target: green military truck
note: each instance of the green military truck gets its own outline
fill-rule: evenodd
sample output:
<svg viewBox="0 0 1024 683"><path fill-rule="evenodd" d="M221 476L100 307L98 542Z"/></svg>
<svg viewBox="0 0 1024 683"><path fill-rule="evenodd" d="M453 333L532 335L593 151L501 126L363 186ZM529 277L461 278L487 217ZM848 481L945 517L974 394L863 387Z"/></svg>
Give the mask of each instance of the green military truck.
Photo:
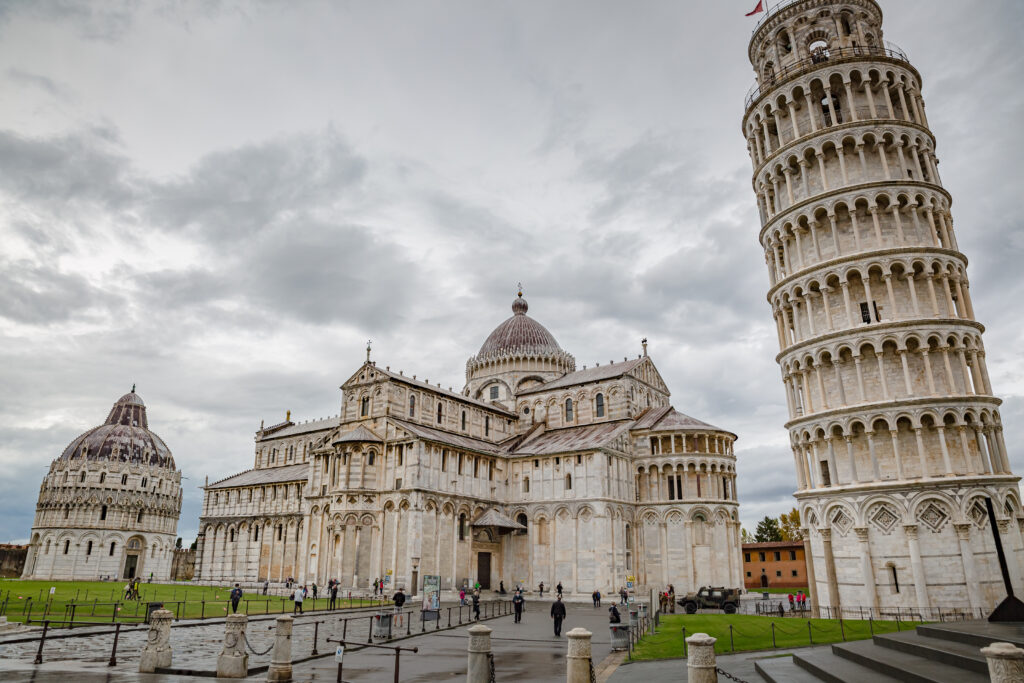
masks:
<svg viewBox="0 0 1024 683"><path fill-rule="evenodd" d="M698 609L721 609L727 614L735 614L738 609L741 592L737 589L729 589L722 587L702 587L696 592L690 592L677 601L687 614L695 614Z"/></svg>

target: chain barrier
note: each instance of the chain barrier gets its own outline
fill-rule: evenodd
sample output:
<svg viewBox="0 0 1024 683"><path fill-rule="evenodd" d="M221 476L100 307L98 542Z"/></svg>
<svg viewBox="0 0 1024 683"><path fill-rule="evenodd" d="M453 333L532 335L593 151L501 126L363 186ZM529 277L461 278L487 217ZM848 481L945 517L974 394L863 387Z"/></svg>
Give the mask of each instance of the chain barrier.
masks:
<svg viewBox="0 0 1024 683"><path fill-rule="evenodd" d="M719 667L716 667L715 671L719 674L730 680L734 681L737 683L749 683L749 682L725 671Z"/></svg>
<svg viewBox="0 0 1024 683"><path fill-rule="evenodd" d="M246 645L253 654L257 656L262 656L268 654L273 648L274 644L272 643L265 651L261 652L257 651L251 644L248 640L247 635L243 632L243 638Z"/></svg>
<svg viewBox="0 0 1024 683"><path fill-rule="evenodd" d="M496 679L494 658L492 652L488 652L489 668L489 683L496 683Z"/></svg>
<svg viewBox="0 0 1024 683"><path fill-rule="evenodd" d="M596 676L592 658L588 658L588 660L590 683L596 683Z"/></svg>

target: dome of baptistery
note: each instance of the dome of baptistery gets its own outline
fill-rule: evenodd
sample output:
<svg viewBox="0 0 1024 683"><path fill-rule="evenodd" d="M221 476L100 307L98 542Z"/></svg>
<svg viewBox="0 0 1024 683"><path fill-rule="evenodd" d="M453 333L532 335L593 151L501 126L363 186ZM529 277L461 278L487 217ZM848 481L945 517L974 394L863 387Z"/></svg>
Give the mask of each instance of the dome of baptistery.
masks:
<svg viewBox="0 0 1024 683"><path fill-rule="evenodd" d="M563 353L554 337L543 325L527 315L528 304L521 294L512 303L513 316L507 319L491 332L477 354L476 359L484 359L519 353L538 354Z"/></svg>
<svg viewBox="0 0 1024 683"><path fill-rule="evenodd" d="M64 450L59 459L66 460L77 458L89 460L112 460L174 469L174 463L170 450L160 437L149 430L145 404L132 387L132 391L119 398L112 407L104 423L78 436Z"/></svg>

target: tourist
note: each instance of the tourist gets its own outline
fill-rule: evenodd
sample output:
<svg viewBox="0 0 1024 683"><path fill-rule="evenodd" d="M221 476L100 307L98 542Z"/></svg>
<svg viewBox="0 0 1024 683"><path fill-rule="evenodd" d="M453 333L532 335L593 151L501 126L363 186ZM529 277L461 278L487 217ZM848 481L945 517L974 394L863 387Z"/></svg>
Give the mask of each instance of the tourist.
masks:
<svg viewBox="0 0 1024 683"><path fill-rule="evenodd" d="M558 598L561 598L563 594L563 587L560 580L556 586L556 590Z"/></svg>
<svg viewBox="0 0 1024 683"><path fill-rule="evenodd" d="M609 608L609 624L616 624L621 623L621 616L617 608L614 604Z"/></svg>
<svg viewBox="0 0 1024 683"><path fill-rule="evenodd" d="M628 593L625 587L621 587L619 593L622 606L628 604Z"/></svg>
<svg viewBox="0 0 1024 683"><path fill-rule="evenodd" d="M401 611L406 601L406 597L403 591L403 588L399 587L393 597L394 606L397 613Z"/></svg>
<svg viewBox="0 0 1024 683"><path fill-rule="evenodd" d="M550 614L554 622L554 635L559 638L561 634L562 623L566 616L566 611L565 606L561 601L561 596L560 594L556 596L556 601L552 603Z"/></svg>
<svg viewBox="0 0 1024 683"><path fill-rule="evenodd" d="M795 606L794 603L794 596L791 592L788 595L788 600L791 612L794 611Z"/></svg>
<svg viewBox="0 0 1024 683"><path fill-rule="evenodd" d="M330 594L329 609L336 609L336 604L338 589L338 583L333 581L330 590Z"/></svg>
<svg viewBox="0 0 1024 683"><path fill-rule="evenodd" d="M237 613L238 605L241 599L242 595L242 590L239 583L235 583L234 587L231 591L230 598L233 610L233 613Z"/></svg>
<svg viewBox="0 0 1024 683"><path fill-rule="evenodd" d="M377 597L378 591L378 587L379 577L373 580L373 595Z"/></svg>
<svg viewBox="0 0 1024 683"><path fill-rule="evenodd" d="M595 590L592 594L592 599L594 608L599 608L600 606L601 595L599 590Z"/></svg>
<svg viewBox="0 0 1024 683"><path fill-rule="evenodd" d="M669 589L668 593L669 599L669 610L671 613L675 613L676 609L674 584L669 584Z"/></svg>
<svg viewBox="0 0 1024 683"><path fill-rule="evenodd" d="M480 620L480 593L479 589L475 589L472 596L473 615L475 620Z"/></svg>
<svg viewBox="0 0 1024 683"><path fill-rule="evenodd" d="M499 582L499 594L503 594L502 595L506 594L505 588L504 587L503 580Z"/></svg>
<svg viewBox="0 0 1024 683"><path fill-rule="evenodd" d="M524 603L524 599L522 595L521 590L517 590L512 600L514 608L514 623L520 623L521 621Z"/></svg>
<svg viewBox="0 0 1024 683"><path fill-rule="evenodd" d="M314 581L311 585L312 591L312 596L314 601L317 599L318 595L318 588L315 582Z"/></svg>
<svg viewBox="0 0 1024 683"><path fill-rule="evenodd" d="M544 584L542 580L539 585L539 595L542 599L543 598L544 590Z"/></svg>
<svg viewBox="0 0 1024 683"><path fill-rule="evenodd" d="M460 588L459 595L460 602L460 606L462 606L466 604L466 592L464 587Z"/></svg>
<svg viewBox="0 0 1024 683"><path fill-rule="evenodd" d="M269 580L265 580L263 584L262 594L265 595L269 594L268 593L269 585Z"/></svg>
<svg viewBox="0 0 1024 683"><path fill-rule="evenodd" d="M293 602L294 600L293 614L299 614L303 613L303 590L297 587L293 592Z"/></svg>

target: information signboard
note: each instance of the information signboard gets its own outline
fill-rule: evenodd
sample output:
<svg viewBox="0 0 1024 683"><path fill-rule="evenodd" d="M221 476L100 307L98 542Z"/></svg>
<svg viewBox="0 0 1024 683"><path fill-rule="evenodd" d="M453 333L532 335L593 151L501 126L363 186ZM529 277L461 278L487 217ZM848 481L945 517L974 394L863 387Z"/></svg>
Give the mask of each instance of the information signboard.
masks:
<svg viewBox="0 0 1024 683"><path fill-rule="evenodd" d="M441 577L438 575L423 575L422 611L424 620L433 620L437 618L440 608Z"/></svg>

